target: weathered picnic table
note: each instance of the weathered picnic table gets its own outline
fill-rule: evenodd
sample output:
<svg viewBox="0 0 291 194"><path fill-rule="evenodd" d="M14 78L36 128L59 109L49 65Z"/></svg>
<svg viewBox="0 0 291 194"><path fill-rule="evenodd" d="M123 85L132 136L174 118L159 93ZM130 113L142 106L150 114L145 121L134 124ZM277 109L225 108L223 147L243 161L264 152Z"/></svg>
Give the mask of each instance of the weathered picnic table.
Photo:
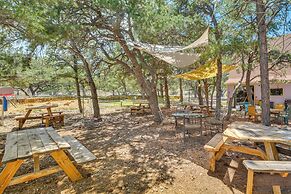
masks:
<svg viewBox="0 0 291 194"><path fill-rule="evenodd" d="M140 113L144 114L146 111L146 110L150 109L150 104L146 101L133 101L133 105L130 109L131 114L136 113Z"/></svg>
<svg viewBox="0 0 291 194"><path fill-rule="evenodd" d="M30 117L30 112L31 114L32 110L41 110L45 109L47 110L48 118L54 117L53 116L52 108L58 107L58 105L56 104L49 104L51 105L46 105L34 106L28 107L26 108L27 112L24 117L20 116L21 117L16 117L16 121L17 119L19 122L19 129L21 129L25 123L27 121L25 120L32 119L42 119L45 117L43 116L34 116ZM56 123L54 119L51 120L55 123L54 124ZM50 120L48 119L47 119L48 121Z"/></svg>
<svg viewBox="0 0 291 194"><path fill-rule="evenodd" d="M32 180L58 172L63 170L70 179L72 181L76 181L82 178L82 176L68 156L68 155L78 164L94 160L96 157L92 153L73 137L69 136L62 137L51 127L46 128L39 128L29 129L8 133L6 139L5 150L2 162L5 166L0 175L0 194L4 191L7 186L18 184ZM27 158L33 158L34 162L34 172L15 177L13 177L23 163ZM40 156L45 154L50 154L58 165L50 168L40 170Z"/></svg>
<svg viewBox="0 0 291 194"><path fill-rule="evenodd" d="M291 131L287 129L280 129L276 127L266 126L249 122L234 122L228 126L228 128L223 132L222 136L218 134L206 144L204 148L209 151L212 152L210 160L210 169L214 171L215 167L215 161L220 159L225 152L229 150L234 151L240 152L252 155L258 156L265 160L279 160L279 157L277 149L275 145L277 143L283 144L291 146ZM231 143L237 140L240 142L244 142L249 141L256 143L264 143L265 150L258 148L256 149L245 146L234 145ZM280 190L280 187L274 186L273 188L276 193Z"/></svg>

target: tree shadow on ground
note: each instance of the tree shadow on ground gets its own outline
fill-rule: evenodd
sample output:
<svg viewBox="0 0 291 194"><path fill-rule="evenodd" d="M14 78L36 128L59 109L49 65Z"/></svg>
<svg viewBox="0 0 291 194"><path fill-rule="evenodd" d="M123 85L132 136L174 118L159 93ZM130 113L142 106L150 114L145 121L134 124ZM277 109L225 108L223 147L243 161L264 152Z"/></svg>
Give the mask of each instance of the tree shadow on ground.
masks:
<svg viewBox="0 0 291 194"><path fill-rule="evenodd" d="M173 166L182 164L185 159L205 169L208 169L208 154L203 147L214 135L210 133L205 133L201 136L199 131L192 132L190 136L184 139L181 128L175 129L174 121L169 110L165 115L165 122L161 125L156 125L153 121L153 115L148 115L138 116L123 112L114 113L103 115L103 120L99 122L91 118L82 118L80 114L71 113L66 116L66 126L56 130L63 135L72 135L76 138L92 152L97 158L97 160L78 167L85 179L72 183L62 172L32 181L26 184L22 184L7 188L7 193L51 193L72 192L81 193L85 192L108 193L143 193L156 186L162 184L172 184L175 179L173 175ZM234 154L228 154L221 159L217 164L217 171L214 173L208 172L208 175L223 181L232 189L235 188L245 193L246 177L246 172L239 159L242 155ZM54 161L45 157L41 163L43 168L51 165ZM231 161L238 161L238 168L230 167ZM237 168L237 170L229 177L231 170ZM27 168L20 171L25 171L30 168ZM227 182L230 177L231 181Z"/></svg>

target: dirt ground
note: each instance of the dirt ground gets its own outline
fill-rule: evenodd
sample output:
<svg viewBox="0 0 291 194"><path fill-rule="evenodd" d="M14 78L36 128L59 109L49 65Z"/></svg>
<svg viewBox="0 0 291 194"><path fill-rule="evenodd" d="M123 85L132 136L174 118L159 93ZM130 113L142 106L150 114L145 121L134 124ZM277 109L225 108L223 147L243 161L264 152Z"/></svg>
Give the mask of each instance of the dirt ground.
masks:
<svg viewBox="0 0 291 194"><path fill-rule="evenodd" d="M130 115L127 108L101 104L102 122L98 122L91 118L88 111L84 117L77 112L77 103L73 101L61 101L55 102L60 106L54 111L65 111L65 126L56 130L62 135L72 135L96 155L97 160L77 167L85 178L74 183L62 172L25 183L8 187L5 192L10 193L120 193L190 193L219 193L223 194L232 193L244 193L246 189L246 171L241 162L245 158L251 157L235 153L227 153L217 164L217 170L214 174L208 171L208 153L202 148L215 134L205 130L202 137L198 131L193 133L184 139L180 130L174 128L174 119L170 116L176 109L164 110L165 122L161 125L156 125L150 114L142 116ZM16 108L11 107L5 119L5 127L0 126L0 150L3 152L6 133L16 128L17 124L13 117L25 114L26 105L20 105ZM16 174L19 175L33 171L33 162L28 159ZM41 168L45 168L56 164L49 156L42 156L41 161ZM39 121L30 121L24 125L28 128L39 126Z"/></svg>

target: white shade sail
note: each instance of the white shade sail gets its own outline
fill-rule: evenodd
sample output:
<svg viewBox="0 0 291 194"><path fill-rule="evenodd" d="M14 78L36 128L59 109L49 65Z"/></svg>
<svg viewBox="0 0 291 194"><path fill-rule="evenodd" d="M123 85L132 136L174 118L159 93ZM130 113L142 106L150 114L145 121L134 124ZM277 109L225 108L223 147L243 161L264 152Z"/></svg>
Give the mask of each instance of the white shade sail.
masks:
<svg viewBox="0 0 291 194"><path fill-rule="evenodd" d="M202 36L195 41L189 45L185 46L177 46L155 45L151 44L136 42L132 43L134 47L145 52L146 52L155 57L179 68L184 68L189 66L193 64L198 60L200 55L197 53L183 53L179 51L183 51L187 49L195 48L207 45L208 43L209 28L207 28L205 32L202 35Z"/></svg>

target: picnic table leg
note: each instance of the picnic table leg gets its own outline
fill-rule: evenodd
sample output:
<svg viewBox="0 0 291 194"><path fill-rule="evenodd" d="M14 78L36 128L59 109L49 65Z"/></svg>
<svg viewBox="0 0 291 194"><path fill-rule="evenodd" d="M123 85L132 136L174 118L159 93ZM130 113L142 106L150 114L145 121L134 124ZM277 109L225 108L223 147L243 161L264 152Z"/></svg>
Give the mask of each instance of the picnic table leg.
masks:
<svg viewBox="0 0 291 194"><path fill-rule="evenodd" d="M47 109L49 117L53 119L52 120L54 126L56 126L56 122L54 118L51 117L53 116L53 115L50 107L47 108ZM47 125L47 124L46 123L46 125Z"/></svg>
<svg viewBox="0 0 291 194"><path fill-rule="evenodd" d="M2 171L0 175L0 194L2 194L7 186L8 186L10 182L19 168L23 162L23 160L18 160L11 162L7 163L5 167Z"/></svg>
<svg viewBox="0 0 291 194"><path fill-rule="evenodd" d="M71 180L72 181L76 181L82 179L82 175L80 173L76 168L72 162L70 160L63 150L57 150L59 151L55 151L50 154L55 160L58 164L64 171Z"/></svg>
<svg viewBox="0 0 291 194"><path fill-rule="evenodd" d="M265 141L264 144L266 151L266 155L267 153L268 160L279 160L279 158L277 150L274 143L268 142ZM274 184L273 189L274 194L281 194L281 191L280 186L276 185L275 186Z"/></svg>
<svg viewBox="0 0 291 194"><path fill-rule="evenodd" d="M32 110L30 109L29 109L24 118L22 121L20 119L19 123L20 121L19 125L19 129L21 129L29 116Z"/></svg>
<svg viewBox="0 0 291 194"><path fill-rule="evenodd" d="M34 156L33 154L34 166L34 172L38 172L40 169L40 162L39 155L35 154Z"/></svg>
<svg viewBox="0 0 291 194"><path fill-rule="evenodd" d="M252 194L253 192L253 183L254 171L252 170L248 170L247 185L247 189L246 194Z"/></svg>
<svg viewBox="0 0 291 194"><path fill-rule="evenodd" d="M173 117L175 118L175 128L177 128L178 124L177 117Z"/></svg>

